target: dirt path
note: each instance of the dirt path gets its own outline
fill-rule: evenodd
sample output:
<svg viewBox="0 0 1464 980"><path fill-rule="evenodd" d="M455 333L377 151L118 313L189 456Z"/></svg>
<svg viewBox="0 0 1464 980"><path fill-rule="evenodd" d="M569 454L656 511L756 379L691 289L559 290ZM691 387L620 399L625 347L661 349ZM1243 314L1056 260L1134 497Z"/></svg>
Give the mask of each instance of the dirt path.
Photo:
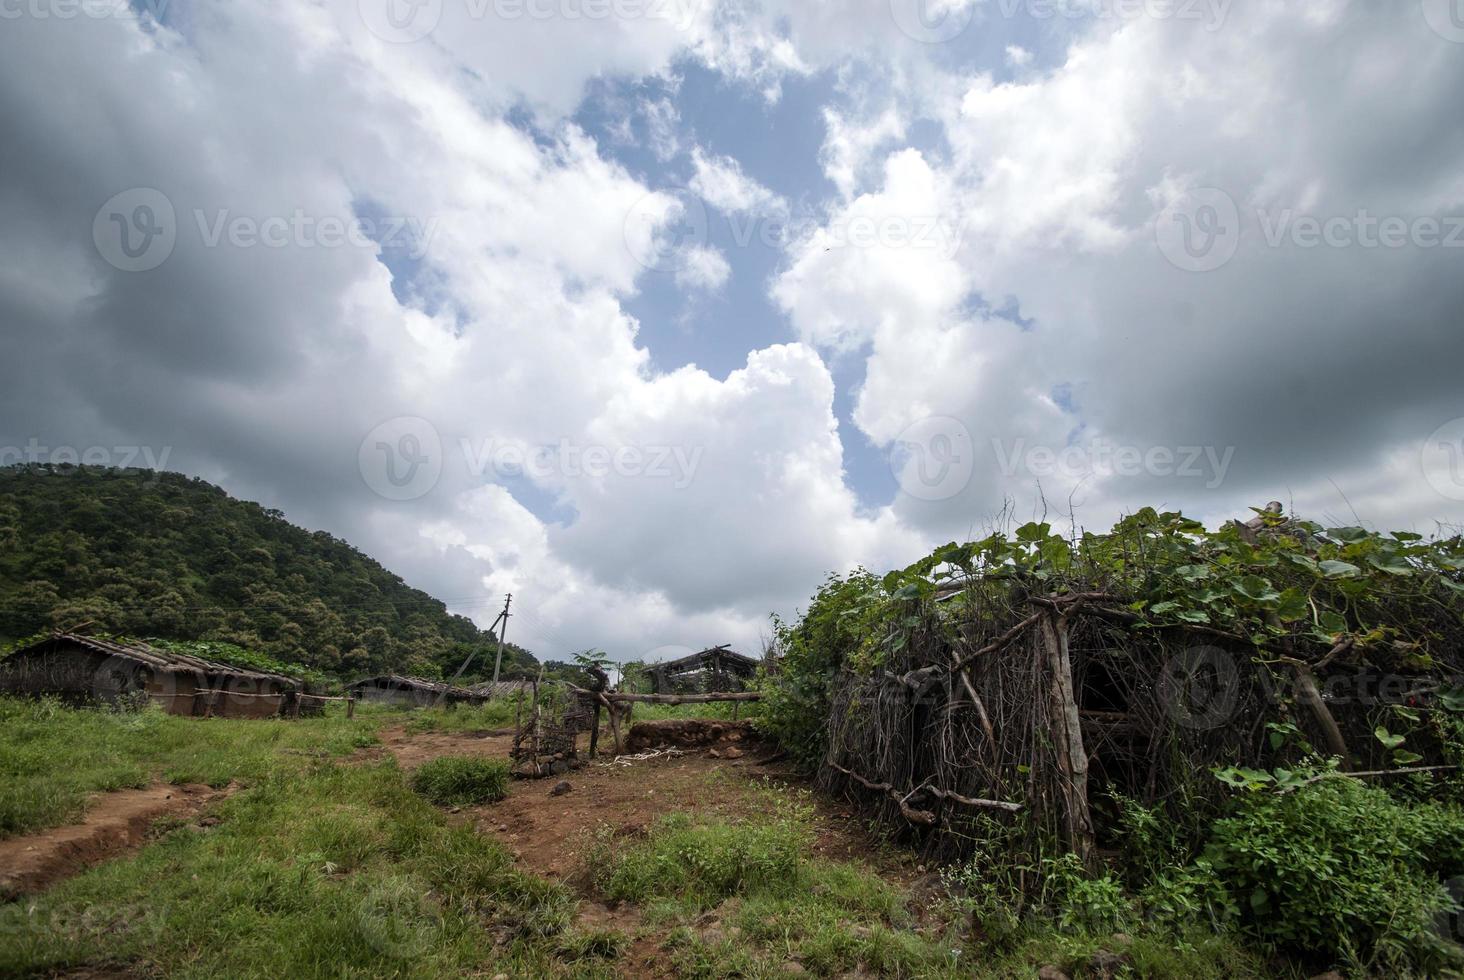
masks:
<svg viewBox="0 0 1464 980"><path fill-rule="evenodd" d="M98 863L142 847L151 824L164 817L190 817L231 791L190 784L181 786L159 785L137 790L122 790L96 796L81 823L51 829L32 835L0 840L0 901L8 901L20 895L41 891Z"/></svg>
<svg viewBox="0 0 1464 980"><path fill-rule="evenodd" d="M387 754L394 755L402 769L410 769L439 756L478 755L508 759L514 736L511 729L504 729L474 732L433 732L411 733L402 725L379 732L381 744L361 751L354 758L359 761L383 758Z"/></svg>

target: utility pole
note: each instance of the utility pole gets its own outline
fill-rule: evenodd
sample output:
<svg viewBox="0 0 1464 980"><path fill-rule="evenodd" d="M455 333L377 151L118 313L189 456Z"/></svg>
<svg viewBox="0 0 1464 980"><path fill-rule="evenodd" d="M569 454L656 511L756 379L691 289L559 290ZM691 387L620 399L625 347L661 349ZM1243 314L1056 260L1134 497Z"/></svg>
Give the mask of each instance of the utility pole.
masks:
<svg viewBox="0 0 1464 980"><path fill-rule="evenodd" d="M509 609L511 602L512 596L510 592L506 597L504 610L501 615L501 625L499 629L497 651L493 676L493 684L498 684L503 651L504 637L509 616Z"/></svg>

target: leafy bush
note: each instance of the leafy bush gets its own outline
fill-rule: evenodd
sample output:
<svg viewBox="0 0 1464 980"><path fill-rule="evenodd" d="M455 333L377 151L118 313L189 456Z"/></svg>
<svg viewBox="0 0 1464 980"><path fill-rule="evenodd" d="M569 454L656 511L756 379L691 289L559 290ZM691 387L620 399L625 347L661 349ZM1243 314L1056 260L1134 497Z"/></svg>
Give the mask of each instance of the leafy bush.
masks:
<svg viewBox="0 0 1464 980"><path fill-rule="evenodd" d="M1361 968L1403 971L1428 966L1444 952L1433 929L1436 917L1450 908L1439 879L1461 871L1460 841L1464 839L1464 813L1444 806L1403 806L1382 789L1337 775L1283 793L1266 788L1239 794L1230 815L1215 821L1205 858L1230 892L1244 929L1274 947L1295 952L1340 951Z"/></svg>
<svg viewBox="0 0 1464 980"><path fill-rule="evenodd" d="M440 757L424 764L412 774L411 785L414 790L433 802L444 805L466 805L502 800L506 795L510 769L505 761L471 757Z"/></svg>

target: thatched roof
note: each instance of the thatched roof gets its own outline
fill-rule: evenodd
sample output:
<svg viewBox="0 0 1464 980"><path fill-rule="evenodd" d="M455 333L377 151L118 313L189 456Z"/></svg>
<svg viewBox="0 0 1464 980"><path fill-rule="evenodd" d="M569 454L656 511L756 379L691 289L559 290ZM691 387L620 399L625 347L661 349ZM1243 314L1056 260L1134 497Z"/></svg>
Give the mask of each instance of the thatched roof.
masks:
<svg viewBox="0 0 1464 980"><path fill-rule="evenodd" d="M117 641L68 632L58 632L49 637L13 651L6 659L13 659L33 654L49 652L68 646L75 646L104 656L120 658L162 673L212 677L229 676L260 682L274 682L291 689L298 689L300 685L296 679L273 673L244 668L176 652L158 649L140 641Z"/></svg>
<svg viewBox="0 0 1464 980"><path fill-rule="evenodd" d="M750 676L756 669L758 660L733 651L728 644L710 648L673 660L650 665L650 669L667 673L695 670L703 668L707 662L716 659L725 669L739 673L745 671Z"/></svg>
<svg viewBox="0 0 1464 980"><path fill-rule="evenodd" d="M394 674L386 674L363 678L348 684L348 690L356 690L366 687L384 688L406 690L415 690L454 698L475 699L482 697L467 689L458 687L439 681Z"/></svg>
<svg viewBox="0 0 1464 980"><path fill-rule="evenodd" d="M531 690L533 685L531 681L523 680L507 680L496 682L487 682L471 686L467 690L474 695L491 699L506 697Z"/></svg>

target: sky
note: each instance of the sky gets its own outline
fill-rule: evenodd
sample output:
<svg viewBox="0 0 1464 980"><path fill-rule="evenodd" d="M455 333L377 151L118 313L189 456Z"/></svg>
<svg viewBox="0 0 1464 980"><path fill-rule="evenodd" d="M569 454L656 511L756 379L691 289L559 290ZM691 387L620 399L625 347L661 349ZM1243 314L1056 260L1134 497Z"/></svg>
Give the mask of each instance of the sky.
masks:
<svg viewBox="0 0 1464 980"><path fill-rule="evenodd" d="M0 465L26 461L156 466L197 476L343 538L484 626L513 593L509 638L550 659L597 647L620 659L659 659L723 642L756 653L775 615L792 617L830 573L906 566L938 545L1034 518L1096 531L1143 506L1181 510L1214 526L1273 500L1322 523L1439 534L1464 518L1464 4L1434 0L0 0L0 319L7 369L0 390Z"/></svg>

